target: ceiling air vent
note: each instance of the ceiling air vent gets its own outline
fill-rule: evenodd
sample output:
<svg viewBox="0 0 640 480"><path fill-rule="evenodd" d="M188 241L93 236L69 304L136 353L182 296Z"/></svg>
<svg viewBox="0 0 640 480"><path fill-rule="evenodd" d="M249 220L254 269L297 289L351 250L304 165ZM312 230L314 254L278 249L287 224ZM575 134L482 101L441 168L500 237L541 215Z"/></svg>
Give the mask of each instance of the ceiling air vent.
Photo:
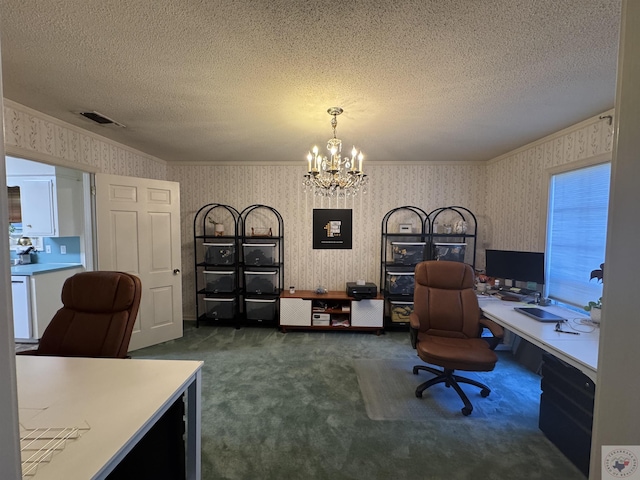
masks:
<svg viewBox="0 0 640 480"><path fill-rule="evenodd" d="M126 126L109 118L97 112L93 111L82 111L77 113L81 114L80 115L99 124L104 126L111 125L124 128Z"/></svg>

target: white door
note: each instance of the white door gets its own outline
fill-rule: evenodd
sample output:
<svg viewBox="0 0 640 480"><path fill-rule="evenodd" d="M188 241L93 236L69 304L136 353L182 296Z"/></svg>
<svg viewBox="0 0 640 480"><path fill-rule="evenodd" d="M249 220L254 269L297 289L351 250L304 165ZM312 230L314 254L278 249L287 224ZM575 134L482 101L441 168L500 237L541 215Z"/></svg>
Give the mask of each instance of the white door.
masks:
<svg viewBox="0 0 640 480"><path fill-rule="evenodd" d="M183 333L182 312L179 194L179 184L174 182L101 174L96 174L96 227L98 270L111 270L122 271L140 276L142 286L142 295L139 313L129 347L130 351L181 337Z"/></svg>

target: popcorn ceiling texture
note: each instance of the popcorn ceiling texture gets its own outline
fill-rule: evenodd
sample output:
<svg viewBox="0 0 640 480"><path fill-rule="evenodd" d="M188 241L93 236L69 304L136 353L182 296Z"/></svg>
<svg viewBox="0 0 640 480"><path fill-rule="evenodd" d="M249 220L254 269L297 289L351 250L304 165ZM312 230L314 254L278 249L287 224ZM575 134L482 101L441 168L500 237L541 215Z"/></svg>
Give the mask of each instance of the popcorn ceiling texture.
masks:
<svg viewBox="0 0 640 480"><path fill-rule="evenodd" d="M331 133L327 108L341 105L345 110L338 123L338 134L349 151L352 144L364 150L367 162L486 161L614 107L620 0L402 0L398 1L286 0L254 1L157 0L153 1L3 0L1 21L4 97L167 162L301 164L313 143L322 146ZM100 127L74 113L80 110L95 110L126 125L127 129Z"/></svg>

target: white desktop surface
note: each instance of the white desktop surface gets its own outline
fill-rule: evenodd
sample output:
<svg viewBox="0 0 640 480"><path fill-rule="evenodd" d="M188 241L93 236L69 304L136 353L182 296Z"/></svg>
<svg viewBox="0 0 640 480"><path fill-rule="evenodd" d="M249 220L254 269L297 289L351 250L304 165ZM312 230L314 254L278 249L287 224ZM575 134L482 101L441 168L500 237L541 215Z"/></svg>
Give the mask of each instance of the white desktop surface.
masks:
<svg viewBox="0 0 640 480"><path fill-rule="evenodd" d="M536 306L517 302L503 301L493 298L484 298L480 295L479 300L480 306L485 316L512 332L580 370L595 383L599 343L599 328L595 328L592 333L582 332L578 335L574 335L555 331L556 322L541 322L516 311L513 307ZM545 307L537 307L568 319L589 318L585 315L557 306L549 306ZM569 325L565 324L562 330L573 331Z"/></svg>
<svg viewBox="0 0 640 480"><path fill-rule="evenodd" d="M78 439L67 442L64 448L53 456L50 462L39 465L33 480L103 479L171 405L188 389L199 394L200 388L193 389L193 385L199 385L202 362L197 361L73 358L18 355L16 361L19 413L20 424L25 428L90 426ZM200 398L189 400L189 416L189 425L195 419L197 440L187 439L188 448L200 448L199 432ZM187 461L199 464L190 466L191 478L200 478L199 452L187 452Z"/></svg>

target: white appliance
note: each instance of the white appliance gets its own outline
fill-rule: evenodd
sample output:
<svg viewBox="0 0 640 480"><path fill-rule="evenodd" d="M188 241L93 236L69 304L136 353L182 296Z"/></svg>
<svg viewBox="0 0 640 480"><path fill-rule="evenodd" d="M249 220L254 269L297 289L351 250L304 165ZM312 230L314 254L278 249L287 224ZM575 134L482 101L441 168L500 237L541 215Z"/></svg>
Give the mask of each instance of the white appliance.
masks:
<svg viewBox="0 0 640 480"><path fill-rule="evenodd" d="M13 309L14 329L14 337L17 339L29 339L33 338L32 330L30 288L28 276L11 276Z"/></svg>

